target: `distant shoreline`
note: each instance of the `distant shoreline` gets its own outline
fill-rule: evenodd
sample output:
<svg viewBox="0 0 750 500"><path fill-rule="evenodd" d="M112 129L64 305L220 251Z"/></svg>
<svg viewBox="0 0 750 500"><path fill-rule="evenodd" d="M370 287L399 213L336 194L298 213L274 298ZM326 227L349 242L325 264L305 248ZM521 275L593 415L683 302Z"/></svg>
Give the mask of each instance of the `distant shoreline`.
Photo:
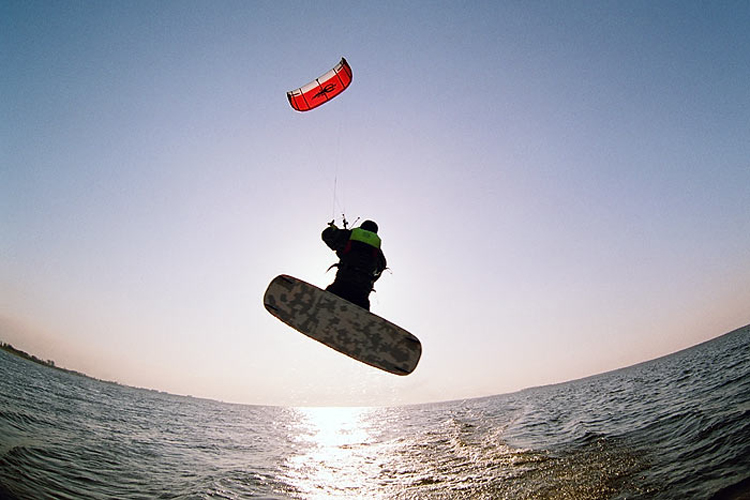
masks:
<svg viewBox="0 0 750 500"><path fill-rule="evenodd" d="M120 384L116 382L97 379L81 372L64 368L57 366L53 360L43 360L22 350L16 348L9 344L4 342L0 342L0 349L18 357L32 362L64 372L83 377L111 384L120 385Z"/></svg>
<svg viewBox="0 0 750 500"><path fill-rule="evenodd" d="M20 358L47 367L66 373L103 383L117 386L163 394L172 394L167 392L155 389L127 385L116 381L106 380L93 377L82 372L60 367L52 360L43 360L22 350L18 349L7 343L0 341L0 349ZM185 395L180 397L195 398L193 395ZM0 499L5 498L0 495Z"/></svg>

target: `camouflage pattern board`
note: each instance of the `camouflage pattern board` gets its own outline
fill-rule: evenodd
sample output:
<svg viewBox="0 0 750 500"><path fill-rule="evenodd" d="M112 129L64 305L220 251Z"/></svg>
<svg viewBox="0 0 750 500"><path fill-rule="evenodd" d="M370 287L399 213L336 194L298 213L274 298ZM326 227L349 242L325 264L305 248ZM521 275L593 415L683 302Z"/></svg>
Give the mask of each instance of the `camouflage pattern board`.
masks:
<svg viewBox="0 0 750 500"><path fill-rule="evenodd" d="M405 330L371 313L365 309L349 302L329 292L287 275L279 275L269 285L264 296L264 305L269 312L283 322L302 333L354 359L397 375L407 375L415 369L421 356L421 344L417 338Z"/></svg>

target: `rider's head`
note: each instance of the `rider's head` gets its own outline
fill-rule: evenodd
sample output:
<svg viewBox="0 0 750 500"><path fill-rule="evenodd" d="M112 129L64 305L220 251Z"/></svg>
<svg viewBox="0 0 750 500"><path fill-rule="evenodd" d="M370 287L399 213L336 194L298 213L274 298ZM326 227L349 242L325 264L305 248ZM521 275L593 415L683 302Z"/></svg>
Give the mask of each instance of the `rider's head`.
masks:
<svg viewBox="0 0 750 500"><path fill-rule="evenodd" d="M376 233L378 232L378 226L375 222L370 220L366 220L361 224L360 228L364 230Z"/></svg>

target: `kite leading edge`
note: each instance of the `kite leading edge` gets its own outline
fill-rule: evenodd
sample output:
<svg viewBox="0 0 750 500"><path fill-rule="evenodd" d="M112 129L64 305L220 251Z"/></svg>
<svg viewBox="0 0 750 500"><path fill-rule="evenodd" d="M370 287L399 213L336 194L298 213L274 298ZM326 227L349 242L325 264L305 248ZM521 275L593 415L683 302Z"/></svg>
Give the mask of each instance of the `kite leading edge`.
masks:
<svg viewBox="0 0 750 500"><path fill-rule="evenodd" d="M346 59L342 57L341 61L328 72L305 85L295 90L287 92L287 96L290 104L295 110L303 112L313 109L327 102L343 92L348 87L352 80L352 71Z"/></svg>

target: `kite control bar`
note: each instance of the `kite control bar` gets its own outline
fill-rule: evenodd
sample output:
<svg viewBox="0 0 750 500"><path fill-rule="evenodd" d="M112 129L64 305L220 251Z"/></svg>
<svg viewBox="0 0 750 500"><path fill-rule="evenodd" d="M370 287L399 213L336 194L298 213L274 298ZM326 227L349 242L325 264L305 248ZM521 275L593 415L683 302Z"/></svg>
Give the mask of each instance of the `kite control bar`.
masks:
<svg viewBox="0 0 750 500"><path fill-rule="evenodd" d="M348 229L349 223L346 218L345 214L342 213L342 219L343 227L344 229ZM327 224L330 226L334 226L335 228L335 219L334 219ZM356 224L360 218L361 217L357 217L357 219L355 219L354 224Z"/></svg>

